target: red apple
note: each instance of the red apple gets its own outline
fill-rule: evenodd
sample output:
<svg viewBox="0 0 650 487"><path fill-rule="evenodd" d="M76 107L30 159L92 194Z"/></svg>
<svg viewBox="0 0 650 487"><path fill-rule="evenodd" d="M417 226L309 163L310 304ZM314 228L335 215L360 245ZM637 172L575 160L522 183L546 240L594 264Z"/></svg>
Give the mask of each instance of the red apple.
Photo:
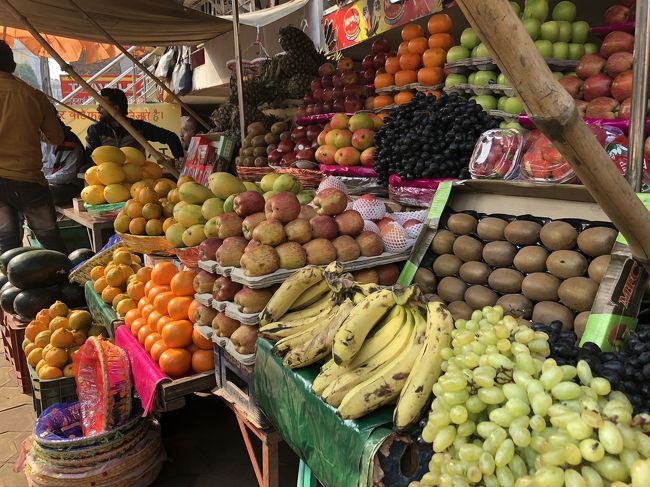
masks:
<svg viewBox="0 0 650 487"><path fill-rule="evenodd" d="M631 97L632 91L633 75L631 70L622 73L617 76L612 83L611 89L611 93L614 98L620 102L626 99Z"/></svg>
<svg viewBox="0 0 650 487"><path fill-rule="evenodd" d="M607 60L597 54L589 54L582 57L576 69L576 73L579 78L583 80L595 75L600 74L604 71Z"/></svg>
<svg viewBox="0 0 650 487"><path fill-rule="evenodd" d="M599 97L589 102L586 111L586 116L590 118L613 119L617 118L617 116L619 109L619 103L615 99L607 97Z"/></svg>
<svg viewBox="0 0 650 487"><path fill-rule="evenodd" d="M380 232L388 225L392 223L394 221L392 218L388 217L385 217L380 220L376 222L378 229L379 227Z"/></svg>
<svg viewBox="0 0 650 487"><path fill-rule="evenodd" d="M575 99L582 99L582 93L583 81L576 76L567 76L559 80L559 82L571 96Z"/></svg>
<svg viewBox="0 0 650 487"><path fill-rule="evenodd" d="M340 78L343 86L350 85L357 83L357 76L356 72L349 70L351 71L345 71L340 74Z"/></svg>
<svg viewBox="0 0 650 487"><path fill-rule="evenodd" d="M340 113L345 112L345 103L344 98L336 98L332 104L332 108L333 112Z"/></svg>
<svg viewBox="0 0 650 487"><path fill-rule="evenodd" d="M333 92L334 88L324 88L322 91L322 100L319 101L326 102L330 102L333 98Z"/></svg>
<svg viewBox="0 0 650 487"><path fill-rule="evenodd" d="M589 103L583 100L577 100L575 101L576 105L576 108L580 116L584 118L586 115L586 111L588 104Z"/></svg>
<svg viewBox="0 0 650 487"><path fill-rule="evenodd" d="M360 158L361 165L368 167L373 167L375 162L376 148L371 146L370 148L366 149L361 153Z"/></svg>
<svg viewBox="0 0 650 487"><path fill-rule="evenodd" d="M306 106L314 103L314 98L311 94L307 93L306 93L303 98L304 105ZM321 91L321 97L322 95L322 89Z"/></svg>
<svg viewBox="0 0 650 487"><path fill-rule="evenodd" d="M282 158L283 154L283 153L276 149L269 154L267 158L269 163L274 164L276 164L280 162Z"/></svg>
<svg viewBox="0 0 650 487"><path fill-rule="evenodd" d="M296 156L297 160L301 160L314 161L315 159L315 155L314 151L310 148L306 148L306 149L299 150L296 154Z"/></svg>
<svg viewBox="0 0 650 487"><path fill-rule="evenodd" d="M333 99L338 98L343 98L344 96L343 87L336 87L332 89L332 95Z"/></svg>
<svg viewBox="0 0 650 487"><path fill-rule="evenodd" d="M345 96L354 95L360 96L361 87L359 85L355 84L350 84L352 85L345 85L343 89L343 93Z"/></svg>
<svg viewBox="0 0 650 487"><path fill-rule="evenodd" d="M334 65L330 63L324 63L318 68L318 72L319 76L323 77L327 77L331 76L335 73L336 69Z"/></svg>
<svg viewBox="0 0 650 487"><path fill-rule="evenodd" d="M340 72L345 71L352 70L354 67L354 63L351 57L341 57L338 61L337 63L336 70Z"/></svg>
<svg viewBox="0 0 650 487"><path fill-rule="evenodd" d="M343 82L341 80L341 73L336 73L332 78L332 83L334 87L341 87L343 86Z"/></svg>
<svg viewBox="0 0 650 487"><path fill-rule="evenodd" d="M267 200L265 204L265 212L267 220L277 220L286 223L296 219L301 211L301 206L296 196L290 192L281 192L274 195Z"/></svg>
<svg viewBox="0 0 650 487"><path fill-rule="evenodd" d="M301 139L305 139L306 137L306 128L302 126L297 126L292 129L291 134L291 139L294 143Z"/></svg>
<svg viewBox="0 0 650 487"><path fill-rule="evenodd" d="M313 114L315 115L324 113L323 103L316 103L315 105L314 103Z"/></svg>
<svg viewBox="0 0 650 487"><path fill-rule="evenodd" d="M621 5L613 5L606 10L605 15L605 24L613 24L624 23L630 20L631 15L631 11L628 7Z"/></svg>
<svg viewBox="0 0 650 487"><path fill-rule="evenodd" d="M330 102L324 102L323 105L323 112L321 113L332 113L332 103Z"/></svg>
<svg viewBox="0 0 650 487"><path fill-rule="evenodd" d="M278 145L278 151L282 152L283 153L287 153L293 151L294 147L294 143L290 140L286 139L285 140L281 140Z"/></svg>
<svg viewBox="0 0 650 487"><path fill-rule="evenodd" d="M310 88L312 92L319 90L323 88L319 79L314 79L310 84Z"/></svg>
<svg viewBox="0 0 650 487"><path fill-rule="evenodd" d="M323 88L332 88L333 86L333 79L332 75L328 75L321 78L321 84Z"/></svg>
<svg viewBox="0 0 650 487"><path fill-rule="evenodd" d="M625 51L621 51L613 54L607 59L605 70L608 75L613 78L624 72L632 69L633 63L633 54L629 52Z"/></svg>
<svg viewBox="0 0 650 487"><path fill-rule="evenodd" d="M618 31L613 31L606 36L601 46L600 53L603 57L607 58L613 54L622 51L633 52L634 48L634 36L626 32Z"/></svg>
<svg viewBox="0 0 650 487"><path fill-rule="evenodd" d="M374 83L374 79L376 75L376 73L374 69L367 69L369 70L365 70L363 74L364 82L369 85Z"/></svg>
<svg viewBox="0 0 650 487"><path fill-rule="evenodd" d="M376 54L373 59L373 64L376 70L384 67L387 58L387 54L383 52Z"/></svg>
<svg viewBox="0 0 650 487"><path fill-rule="evenodd" d="M630 119L631 111L631 98L627 98L621 103L618 115L620 117L619 118L628 120Z"/></svg>
<svg viewBox="0 0 650 487"><path fill-rule="evenodd" d="M297 159L296 154L295 152L289 152L282 155L282 164L285 166L289 166L293 164Z"/></svg>
<svg viewBox="0 0 650 487"><path fill-rule="evenodd" d="M353 94L349 95L345 98L344 105L344 109L346 113L353 113L357 111L361 110L363 105L358 95Z"/></svg>
<svg viewBox="0 0 650 487"><path fill-rule="evenodd" d="M302 150L311 148L311 140L310 142L307 138L304 138L297 140L294 147L294 151L297 152Z"/></svg>
<svg viewBox="0 0 650 487"><path fill-rule="evenodd" d="M373 54L384 53L388 53L390 50L390 46L388 42L385 38L381 37L380 36L372 45L372 50Z"/></svg>
<svg viewBox="0 0 650 487"><path fill-rule="evenodd" d="M369 56L365 56L362 62L362 67L365 71L366 70L374 68L373 59L373 55L367 55Z"/></svg>
<svg viewBox="0 0 650 487"><path fill-rule="evenodd" d="M599 74L590 77L584 81L583 90L585 100L589 102L599 97L609 97L612 84L612 79L608 76L603 74Z"/></svg>
<svg viewBox="0 0 650 487"><path fill-rule="evenodd" d="M321 102L324 100L324 96L325 90L321 89L318 89L313 91L313 95L309 98L312 100L311 105L315 102ZM307 97L307 95L304 96Z"/></svg>
<svg viewBox="0 0 650 487"><path fill-rule="evenodd" d="M318 136L322 129L322 125L318 124L314 125L311 125L306 128L306 138L310 141L311 141L315 140Z"/></svg>

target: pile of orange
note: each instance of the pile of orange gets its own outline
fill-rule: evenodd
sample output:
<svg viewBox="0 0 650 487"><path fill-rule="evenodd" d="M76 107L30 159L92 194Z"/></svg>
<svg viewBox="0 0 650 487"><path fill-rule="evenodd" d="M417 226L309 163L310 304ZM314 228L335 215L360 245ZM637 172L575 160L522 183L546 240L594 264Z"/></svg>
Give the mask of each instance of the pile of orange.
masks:
<svg viewBox="0 0 650 487"><path fill-rule="evenodd" d="M435 14L430 17L427 26L430 36L426 37L423 29L419 25L411 23L405 25L401 32L402 42L399 46L396 56L387 57L384 68L385 72L376 75L374 82L375 90L391 86L403 87L413 83L418 83L422 86L433 86L444 83L446 75L444 68L447 52L455 43L451 34L453 26L451 18L446 14ZM391 104L404 104L410 102L414 95L412 90L403 90L394 95L379 95L374 98L374 108L382 108Z"/></svg>
<svg viewBox="0 0 650 487"><path fill-rule="evenodd" d="M193 316L198 303L193 299L194 291L193 282L196 272L187 270L179 271L173 263L166 261L157 263L153 268L144 267L138 271L133 282L134 288L141 294L136 307L126 312L124 319L125 324L144 347L163 372L173 377L183 376L191 371L198 373L214 369L214 360L212 342L202 337L194 327L189 317Z"/></svg>
<svg viewBox="0 0 650 487"><path fill-rule="evenodd" d="M142 296L140 286L135 285L136 275L142 269L140 256L131 254L126 247L119 247L113 252L112 261L105 266L96 266L91 269L90 274L95 291L99 294L104 302L111 304L118 314L122 317L128 311L137 307L137 302Z"/></svg>

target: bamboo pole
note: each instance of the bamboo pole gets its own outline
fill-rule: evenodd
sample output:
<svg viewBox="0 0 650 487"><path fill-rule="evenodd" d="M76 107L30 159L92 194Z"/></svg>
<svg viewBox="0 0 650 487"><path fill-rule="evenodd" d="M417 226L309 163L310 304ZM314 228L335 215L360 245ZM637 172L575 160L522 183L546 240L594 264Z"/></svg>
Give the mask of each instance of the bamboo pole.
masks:
<svg viewBox="0 0 650 487"><path fill-rule="evenodd" d="M129 59L148 76L164 91L183 107L191 117L195 119L200 124L208 131L213 128L204 120L164 83L135 57L129 52L107 31L77 4L76 0L68 0L68 2L79 10L85 18L113 44Z"/></svg>
<svg viewBox="0 0 650 487"><path fill-rule="evenodd" d="M51 96L46 93L44 93L52 103L58 104L75 113L93 122L96 122L96 120L90 116L64 103Z"/></svg>
<svg viewBox="0 0 650 487"><path fill-rule="evenodd" d="M650 214L612 162L589 129L578 115L574 100L555 79L510 4L508 0L458 0L458 4L471 25L489 50L494 60L522 99L527 111L541 130L558 148L595 199L626 239L634 257L650 270Z"/></svg>
<svg viewBox="0 0 650 487"><path fill-rule="evenodd" d="M27 18L20 13L8 0L0 0L0 3L4 5L14 16L17 20L21 22L32 35L59 65L64 70L92 96L109 114L114 119L148 152L155 158L157 162L168 170L174 177L180 175L173 165L169 163L165 156L156 150L139 132L134 129L125 116L120 113L116 110L96 91L68 64L67 64L51 45L44 39Z"/></svg>

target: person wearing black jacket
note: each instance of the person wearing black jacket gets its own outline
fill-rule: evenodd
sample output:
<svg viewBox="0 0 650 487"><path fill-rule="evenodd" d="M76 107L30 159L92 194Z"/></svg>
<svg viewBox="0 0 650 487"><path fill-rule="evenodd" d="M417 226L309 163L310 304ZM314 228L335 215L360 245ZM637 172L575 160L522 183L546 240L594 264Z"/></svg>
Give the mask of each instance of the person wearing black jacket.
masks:
<svg viewBox="0 0 650 487"><path fill-rule="evenodd" d="M145 152L138 142L115 120L111 117L109 113L101 107L97 107L101 118L88 128L86 137L87 147L89 154L98 147L106 145L118 147L133 147ZM168 145L174 158L179 160L183 155L183 148L179 138L175 133L142 120L128 119L131 125L148 141L153 141ZM105 88L100 91L101 96L108 100L114 108L126 117L128 113L128 101L124 92L119 89Z"/></svg>

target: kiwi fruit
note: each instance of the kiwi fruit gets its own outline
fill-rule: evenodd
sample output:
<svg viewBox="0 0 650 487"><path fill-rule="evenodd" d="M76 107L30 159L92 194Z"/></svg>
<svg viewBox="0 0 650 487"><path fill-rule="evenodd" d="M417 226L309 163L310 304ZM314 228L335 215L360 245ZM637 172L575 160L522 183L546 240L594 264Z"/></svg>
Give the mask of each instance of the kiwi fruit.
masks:
<svg viewBox="0 0 650 487"><path fill-rule="evenodd" d="M497 241L505 239L504 230L508 223L508 222L502 219L493 217L485 217L480 220L477 226L477 233L482 240L489 241Z"/></svg>
<svg viewBox="0 0 650 487"><path fill-rule="evenodd" d="M444 301L436 294L424 294L424 300L427 302L439 302L444 303Z"/></svg>
<svg viewBox="0 0 650 487"><path fill-rule="evenodd" d="M560 286L558 290L558 295L561 302L569 308L578 312L582 312L591 310L598 288L598 284L589 278L585 277L574 277L564 281Z"/></svg>
<svg viewBox="0 0 650 487"><path fill-rule="evenodd" d="M242 149L241 154L243 156L253 156L254 154L255 148L253 147L249 147Z"/></svg>
<svg viewBox="0 0 650 487"><path fill-rule="evenodd" d="M418 285L423 294L427 294L435 292L436 286L437 281L435 275L428 269L421 267L416 271L414 278L414 283Z"/></svg>
<svg viewBox="0 0 650 487"><path fill-rule="evenodd" d="M521 220L515 220L507 225L504 230L504 235L506 239L513 244L523 246L535 244L539 238L539 234L541 229L541 225L533 221Z"/></svg>
<svg viewBox="0 0 650 487"><path fill-rule="evenodd" d="M511 315L518 318L530 319L533 311L533 303L526 297L520 294L506 294L499 298L496 304L501 306L504 310L504 314Z"/></svg>
<svg viewBox="0 0 650 487"><path fill-rule="evenodd" d="M258 136L253 137L251 141L252 146L257 147L265 147L267 144L265 140L264 135L256 135Z"/></svg>
<svg viewBox="0 0 650 487"><path fill-rule="evenodd" d="M559 303L547 301L543 301L538 303L537 303L533 309L532 320L534 322L549 325L554 321L559 321L563 324L562 328L565 332L573 330L574 316L571 310Z"/></svg>
<svg viewBox="0 0 650 487"><path fill-rule="evenodd" d="M556 277L550 274L541 272L538 272L527 275L522 282L522 293L528 298L535 302L546 301L557 301L559 298L558 291L561 281Z"/></svg>
<svg viewBox="0 0 650 487"><path fill-rule="evenodd" d="M470 320L473 310L468 304L463 301L455 301L447 305L448 310L450 311L454 320L464 319L465 320Z"/></svg>
<svg viewBox="0 0 650 487"><path fill-rule="evenodd" d="M261 122L253 122L247 126L246 131L247 135L251 136L255 136L262 135L266 133L266 129L263 123Z"/></svg>
<svg viewBox="0 0 650 487"><path fill-rule="evenodd" d="M478 285L470 286L465 292L464 297L465 302L473 309L481 309L486 306L492 306L496 304L499 296L492 290L486 287Z"/></svg>
<svg viewBox="0 0 650 487"><path fill-rule="evenodd" d="M454 276L457 275L462 264L462 261L456 256L452 254L443 254L436 259L433 264L433 271L437 276L444 277Z"/></svg>
<svg viewBox="0 0 650 487"><path fill-rule="evenodd" d="M588 267L588 276L597 283L600 284L609 266L611 259L611 255L602 255L592 260Z"/></svg>
<svg viewBox="0 0 650 487"><path fill-rule="evenodd" d="M577 242L578 246L582 252L589 256L594 258L603 255L610 254L618 234L617 230L607 227L594 227L585 230L578 235Z"/></svg>
<svg viewBox="0 0 650 487"><path fill-rule="evenodd" d="M542 244L550 251L565 250L569 250L574 248L578 237L578 233L574 227L568 223L561 221L553 221L544 225L541 230L539 236Z"/></svg>
<svg viewBox="0 0 650 487"><path fill-rule="evenodd" d="M477 284L482 285L488 283L488 278L492 270L488 265L482 262L465 262L459 270L459 275L462 280L469 284Z"/></svg>
<svg viewBox="0 0 650 487"><path fill-rule="evenodd" d="M453 252L453 245L456 238L454 234L448 230L437 230L430 247L432 251L437 255L450 254Z"/></svg>
<svg viewBox="0 0 650 487"><path fill-rule="evenodd" d="M485 262L491 266L496 267L510 267L517 252L516 247L509 242L503 241L488 242L483 249L482 257Z"/></svg>
<svg viewBox="0 0 650 487"><path fill-rule="evenodd" d="M465 262L472 261L477 261L481 259L483 248L482 242L470 236L462 235L456 239L453 245L453 253L463 261Z"/></svg>
<svg viewBox="0 0 650 487"><path fill-rule="evenodd" d="M488 281L489 287L500 293L509 294L519 293L521 290L521 284L524 278L523 274L516 270L507 268L500 268L494 270L490 275Z"/></svg>
<svg viewBox="0 0 650 487"><path fill-rule="evenodd" d="M583 334L587 324L588 319L590 315L590 311L580 312L575 318L574 321L573 330L579 341Z"/></svg>
<svg viewBox="0 0 650 487"><path fill-rule="evenodd" d="M255 157L259 157L262 156L266 157L267 156L266 147L255 147L254 146L252 155Z"/></svg>
<svg viewBox="0 0 650 487"><path fill-rule="evenodd" d="M581 254L575 251L569 250L557 250L550 254L546 262L546 266L549 272L560 279L567 279L569 278L583 276L587 270L588 264L587 259Z"/></svg>
<svg viewBox="0 0 650 487"><path fill-rule="evenodd" d="M285 132L289 130L289 126L284 122L275 122L271 127L271 132L274 134L280 135L280 134Z"/></svg>
<svg viewBox="0 0 650 487"><path fill-rule="evenodd" d="M270 132L265 135L265 143L269 145L273 144L277 144L281 141L280 140L279 134L275 134L271 132Z"/></svg>
<svg viewBox="0 0 650 487"><path fill-rule="evenodd" d="M457 213L450 216L447 221L447 228L452 232L457 235L466 235L475 232L477 227L477 219L471 215L464 213Z"/></svg>
<svg viewBox="0 0 650 487"><path fill-rule="evenodd" d="M268 166L268 160L266 156L259 156L254 159L254 166L257 167L264 167Z"/></svg>
<svg viewBox="0 0 650 487"><path fill-rule="evenodd" d="M544 248L540 246L533 245L531 246L527 246L520 249L514 259L514 266L521 272L529 274L529 273L542 272L546 271L546 261L550 253Z"/></svg>
<svg viewBox="0 0 650 487"><path fill-rule="evenodd" d="M457 278L453 277L444 277L438 285L438 295L447 303L463 300L467 286L464 282Z"/></svg>

